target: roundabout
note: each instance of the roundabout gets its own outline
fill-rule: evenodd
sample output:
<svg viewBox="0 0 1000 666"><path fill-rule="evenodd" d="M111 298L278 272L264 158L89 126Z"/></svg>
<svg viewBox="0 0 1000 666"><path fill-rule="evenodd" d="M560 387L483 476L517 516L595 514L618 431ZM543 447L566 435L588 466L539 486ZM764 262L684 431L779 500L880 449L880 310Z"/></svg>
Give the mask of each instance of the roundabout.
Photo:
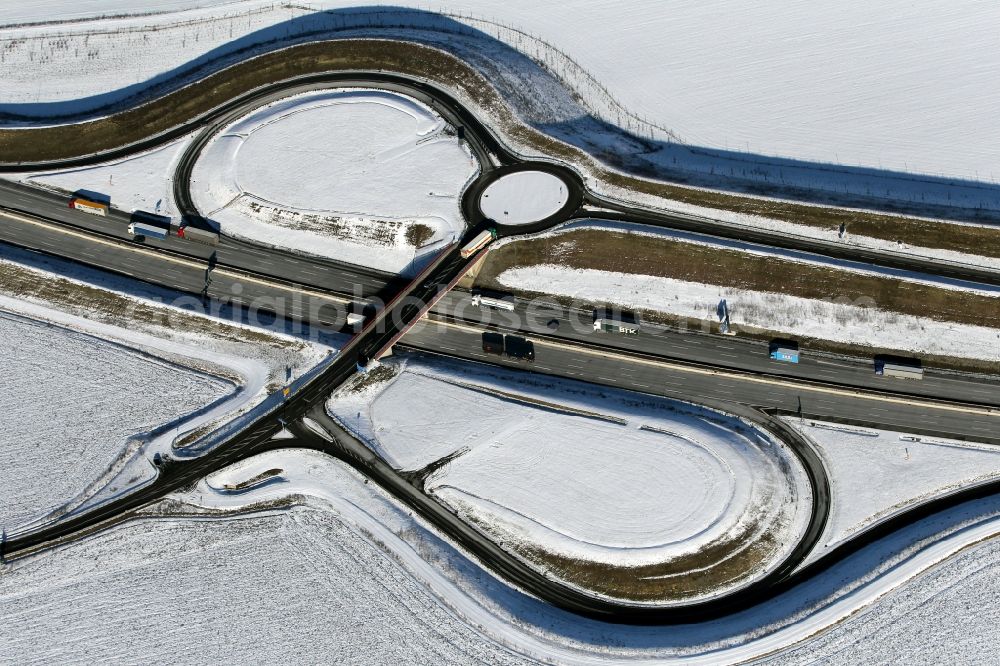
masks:
<svg viewBox="0 0 1000 666"><path fill-rule="evenodd" d="M548 218L561 210L567 203L569 196L567 184L555 175L542 171L526 170L511 173L501 177L491 183L483 190L480 201L480 208L485 216L505 225L516 225L529 224Z"/></svg>
<svg viewBox="0 0 1000 666"><path fill-rule="evenodd" d="M483 224L494 226L504 235L533 233L547 229L577 216L585 200L585 189L582 179L576 171L568 167L552 163L511 158L509 162L498 167L486 168L480 176L468 186L463 195L462 210L471 227Z"/></svg>

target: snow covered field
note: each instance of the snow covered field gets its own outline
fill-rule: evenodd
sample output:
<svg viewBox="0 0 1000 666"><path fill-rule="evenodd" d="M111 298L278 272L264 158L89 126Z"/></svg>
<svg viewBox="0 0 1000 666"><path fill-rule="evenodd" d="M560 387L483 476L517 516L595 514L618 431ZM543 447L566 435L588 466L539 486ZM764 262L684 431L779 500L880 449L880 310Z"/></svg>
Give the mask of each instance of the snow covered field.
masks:
<svg viewBox="0 0 1000 666"><path fill-rule="evenodd" d="M0 84L0 111L40 116L85 111L121 101L209 62L234 62L250 52L324 37L379 36L412 39L458 55L490 80L520 120L496 128L510 145L529 156L548 155L537 143L523 141L521 122L630 171L717 189L797 197L808 190L807 200L862 207L902 201L917 215L934 206L963 211L962 220L979 211L1000 211L991 136L998 131L987 115L998 89L981 62L1000 50L983 47L996 37L984 29L998 10L970 0L932 12L897 7L899 0L875 8L854 4L831 10L800 1L754 9L729 0L672 5L669 12L645 0L622 9L601 0L578 0L569 7L513 3L421 3L422 10L381 10L360 14L343 0L280 5L254 0L221 4L179 0L152 4L150 10L201 7L192 11L0 29L1 59L13 68ZM953 249L938 249L926 234L903 246L909 228L837 237L836 225L812 225L769 211L769 200L708 208L618 187L605 169L585 159L578 164L590 186L604 195L659 208L698 214L746 226L913 255L995 267L997 258L976 256L977 243L955 242ZM80 5L50 0L34 15L29 8L0 9L13 23L81 17L88 5L96 15L124 11L118 0L98 0ZM765 26L768 39L749 39L742 24ZM480 115L493 118L497 112L459 94ZM932 173L975 180L933 179L905 174ZM639 141L593 117L657 142ZM919 89L921 104L910 104L907 94ZM701 21L712 21L709 30L693 30ZM817 24L802 34L802 24L815 20ZM594 48L593 33L601 33L600 48ZM788 76L802 86L786 87Z"/></svg>
<svg viewBox="0 0 1000 666"><path fill-rule="evenodd" d="M252 328L239 321L191 311L189 298L60 260L6 247L0 250L0 309L3 334L16 353L5 354L0 367L12 390L3 390L2 480L3 525L9 533L63 504L70 510L99 502L151 480L154 471L150 461L156 453L177 456L171 445L205 432L251 409L284 382L286 370L295 378L325 358L334 348L321 342L312 342L280 332Z"/></svg>
<svg viewBox="0 0 1000 666"><path fill-rule="evenodd" d="M941 661L966 662L995 651L999 639L995 625L1000 548L996 539L961 549L1000 530L1000 502L986 499L918 523L904 533L862 551L834 569L760 607L713 622L673 627L633 627L600 623L559 611L498 581L341 463L314 452L292 450L267 453L218 473L164 509L203 507L234 510L295 495L300 508L209 520L172 517L126 524L60 548L2 566L0 601L10 612L0 631L0 660L21 663L43 663L58 659L176 662L227 660L451 663L524 663L530 660L560 663L736 663L770 654L774 664ZM272 469L280 470L279 481L237 495L221 490L224 483L238 483ZM968 599L976 599L976 612L969 613Z"/></svg>
<svg viewBox="0 0 1000 666"><path fill-rule="evenodd" d="M389 664L418 661L439 664L522 664L501 647L469 630L375 543L339 519L311 508L224 521L166 520L120 526L93 539L13 565L0 580L0 593L8 620L0 631L0 659L9 663L53 663L76 659L87 662L200 663L213 662Z"/></svg>
<svg viewBox="0 0 1000 666"><path fill-rule="evenodd" d="M960 489L1000 478L1000 447L951 440L910 436L896 432L787 418L788 422L814 442L828 471L832 487L830 516L823 535L806 562L814 560L860 532L923 501Z"/></svg>
<svg viewBox="0 0 1000 666"><path fill-rule="evenodd" d="M786 557L803 533L811 511L809 483L796 457L778 439L732 417L674 401L455 362L411 358L387 364L380 383L367 378L343 389L328 402L329 411L399 469L416 470L449 455L451 460L426 478L424 489L490 533L498 541L541 559L548 558L635 570L655 569L669 563L674 574L659 572L667 580L697 560L702 570L701 587L693 590L680 583L660 595L681 598L710 596L754 579ZM757 548L758 540L779 544L756 554L759 570L715 580L717 562L702 553L724 547L730 559Z"/></svg>
<svg viewBox="0 0 1000 666"><path fill-rule="evenodd" d="M0 373L7 388L0 393L0 430L4 444L0 448L0 520L8 531L39 518L65 504L98 478L125 451L127 439L184 417L230 395L236 388L229 382L73 331L43 322L18 317L0 310L0 336L7 341L8 352L0 356Z"/></svg>
<svg viewBox="0 0 1000 666"><path fill-rule="evenodd" d="M223 234L396 273L416 271L422 260L462 235L464 228L459 199L465 186L479 171L475 159L443 120L423 104L398 94L366 90L305 93L265 106L222 130L205 149L193 170L192 194L201 212L219 223Z"/></svg>
<svg viewBox="0 0 1000 666"><path fill-rule="evenodd" d="M990 111L1000 99L1000 89L992 74L1000 64L994 27L1000 18L995 4L969 0L928 7L895 0L878 4L852 3L823 7L801 0L756 7L732 0L674 3L667 11L655 0L641 0L624 7L601 0L576 0L568 5L539 4L525 0L479 2L439 0L395 3L437 11L455 11L508 24L532 34L568 55L623 107L695 145L808 160L994 181L1000 174L995 151L1000 135ZM268 27L293 20L280 36L300 34L324 25L307 23L305 8L348 8L347 0L300 3L301 9L266 2L220 3L173 0L143 7L151 11L220 5L179 14L109 20L91 24L6 28L7 38L21 40L5 50L5 62L13 76L4 77L0 100L17 103L78 99L147 81L177 65L259 30L268 38ZM49 2L0 9L0 23L69 19L136 9L117 0L83 2ZM97 33L81 53L73 35L88 30ZM147 39L140 28L158 27ZM516 48L518 41L512 33L506 36Z"/></svg>

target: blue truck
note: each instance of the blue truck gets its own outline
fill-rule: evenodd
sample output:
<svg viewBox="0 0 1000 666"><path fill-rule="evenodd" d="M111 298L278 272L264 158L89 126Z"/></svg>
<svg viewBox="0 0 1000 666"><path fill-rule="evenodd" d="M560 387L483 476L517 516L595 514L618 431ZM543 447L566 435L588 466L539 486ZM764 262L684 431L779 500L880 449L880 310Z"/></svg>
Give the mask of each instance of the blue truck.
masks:
<svg viewBox="0 0 1000 666"><path fill-rule="evenodd" d="M799 363L799 353L798 344L792 341L782 340L774 340L769 345L769 355L771 359L784 362L795 363Z"/></svg>

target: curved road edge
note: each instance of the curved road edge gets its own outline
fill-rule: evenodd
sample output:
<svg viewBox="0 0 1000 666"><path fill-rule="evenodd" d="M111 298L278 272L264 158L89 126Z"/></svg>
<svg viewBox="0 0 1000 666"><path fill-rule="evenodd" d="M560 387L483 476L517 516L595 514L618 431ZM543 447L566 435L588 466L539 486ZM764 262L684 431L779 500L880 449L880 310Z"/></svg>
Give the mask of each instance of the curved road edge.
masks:
<svg viewBox="0 0 1000 666"><path fill-rule="evenodd" d="M767 575L733 592L699 602L666 606L630 604L596 596L552 578L503 548L422 490L422 486L396 470L327 414L322 404L316 404L307 415L330 435L328 440L300 422L290 425L292 432L301 440L344 461L378 484L400 502L414 510L501 579L564 610L608 622L649 625L682 623L719 617L747 609L769 598L774 587L787 579L810 551L825 528L829 509L829 481L820 459L807 440L770 415L750 408L735 406L729 413L745 419L786 442L802 464L809 478L813 505L809 524L793 551ZM724 414L730 405L705 405ZM790 442L783 439L786 435L794 438Z"/></svg>

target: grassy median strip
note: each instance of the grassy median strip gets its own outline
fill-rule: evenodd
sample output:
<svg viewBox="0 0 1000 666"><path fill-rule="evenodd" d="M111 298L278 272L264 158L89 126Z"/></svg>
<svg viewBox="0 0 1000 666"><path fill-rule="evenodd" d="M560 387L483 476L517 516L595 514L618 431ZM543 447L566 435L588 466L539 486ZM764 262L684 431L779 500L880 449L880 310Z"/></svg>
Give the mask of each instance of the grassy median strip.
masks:
<svg viewBox="0 0 1000 666"><path fill-rule="evenodd" d="M542 154L576 165L611 186L689 204L761 216L807 226L832 230L847 222L850 234L906 244L1000 258L1000 228L964 225L830 207L810 206L783 201L735 195L647 179L617 171L618 156L607 154L597 158L524 124L482 75L464 62L438 49L403 41L371 39L348 39L310 43L263 54L210 74L206 78L136 107L93 121L39 128L0 129L0 162L34 162L86 155L133 143L174 127L233 98L264 85L302 75L350 70L389 71L427 79L445 88L457 90L487 111L495 125L508 135Z"/></svg>
<svg viewBox="0 0 1000 666"><path fill-rule="evenodd" d="M283 348L294 348L298 343L247 327L230 325L218 320L187 313L182 310L159 304L154 301L146 301L53 275L46 275L10 262L0 261L0 293L28 300L38 300L92 320L131 330L140 324L165 327L172 330L205 334L220 339L253 344L263 344Z"/></svg>
<svg viewBox="0 0 1000 666"><path fill-rule="evenodd" d="M624 274L645 275L761 292L778 293L796 297L845 303L938 320L1000 329L1000 298L875 275L753 254L741 251L683 242L669 238L600 229L574 229L565 232L507 243L491 250L476 279L476 286L503 291L512 291L497 279L507 269L552 264L574 269L590 269ZM940 367L996 373L1000 365L988 361L924 356L926 363ZM871 349L832 340L809 340L806 346L814 349L851 355L866 355ZM642 310L641 314L645 320L699 329L699 322L663 312ZM779 337L780 331L739 326L741 336L762 339ZM539 292L523 292L523 296L552 296ZM572 299L555 296L557 300L568 306ZM718 325L712 322L711 329L718 333Z"/></svg>
<svg viewBox="0 0 1000 666"><path fill-rule="evenodd" d="M668 238L597 229L575 229L563 233L507 243L490 252L478 278L479 284L502 288L496 277L510 268L554 264L576 269L590 269L627 274L646 275L756 291L778 293L811 299L869 303L884 310L950 322L1000 328L1000 298L848 270L798 262L734 250L684 242Z"/></svg>

